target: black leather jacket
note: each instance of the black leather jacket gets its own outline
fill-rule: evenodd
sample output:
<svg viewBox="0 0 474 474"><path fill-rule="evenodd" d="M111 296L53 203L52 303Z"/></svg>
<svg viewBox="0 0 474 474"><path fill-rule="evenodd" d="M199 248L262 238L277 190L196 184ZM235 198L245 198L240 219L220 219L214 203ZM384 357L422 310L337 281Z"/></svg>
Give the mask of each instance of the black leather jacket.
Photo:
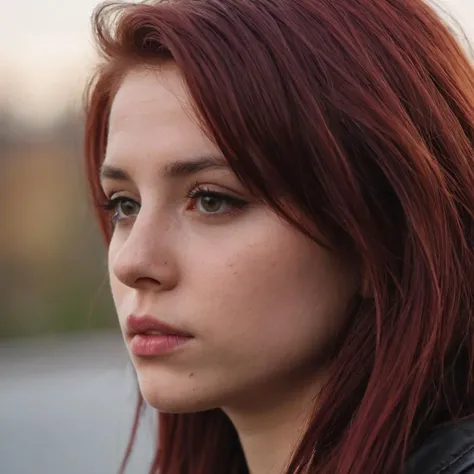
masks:
<svg viewBox="0 0 474 474"><path fill-rule="evenodd" d="M474 419L470 419L445 427L441 428L432 433L413 454L408 460L406 467L405 474L474 474Z"/></svg>

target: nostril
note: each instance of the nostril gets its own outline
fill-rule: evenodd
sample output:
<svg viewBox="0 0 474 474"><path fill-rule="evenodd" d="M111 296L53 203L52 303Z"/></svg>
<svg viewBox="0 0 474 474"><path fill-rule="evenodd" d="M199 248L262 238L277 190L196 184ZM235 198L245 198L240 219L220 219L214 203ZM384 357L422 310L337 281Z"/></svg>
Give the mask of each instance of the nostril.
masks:
<svg viewBox="0 0 474 474"><path fill-rule="evenodd" d="M135 280L135 285L138 287L155 287L163 285L160 281L154 278L148 277L140 277Z"/></svg>

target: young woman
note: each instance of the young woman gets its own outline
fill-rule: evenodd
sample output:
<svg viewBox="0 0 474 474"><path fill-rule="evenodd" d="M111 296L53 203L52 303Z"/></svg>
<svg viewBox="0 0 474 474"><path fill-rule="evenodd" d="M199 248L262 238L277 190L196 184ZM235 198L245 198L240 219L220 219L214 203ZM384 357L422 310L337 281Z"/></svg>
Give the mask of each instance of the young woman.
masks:
<svg viewBox="0 0 474 474"><path fill-rule="evenodd" d="M102 5L94 15L95 38L103 60L88 95L85 154L92 194L108 247L111 288L123 336L135 368L143 400L160 412L156 457L150 471L165 474L393 474L474 473L473 297L474 293L474 71L459 45L432 10L420 0L171 0L157 3Z"/></svg>

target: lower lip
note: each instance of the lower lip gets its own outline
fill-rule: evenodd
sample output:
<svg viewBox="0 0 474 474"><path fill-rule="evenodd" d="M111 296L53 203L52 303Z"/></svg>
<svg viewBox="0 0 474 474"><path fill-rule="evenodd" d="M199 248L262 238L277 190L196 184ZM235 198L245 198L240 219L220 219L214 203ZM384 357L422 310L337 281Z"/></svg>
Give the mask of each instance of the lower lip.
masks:
<svg viewBox="0 0 474 474"><path fill-rule="evenodd" d="M169 353L190 340L192 338L175 335L140 334L135 334L130 341L130 349L133 355L144 357L157 356Z"/></svg>

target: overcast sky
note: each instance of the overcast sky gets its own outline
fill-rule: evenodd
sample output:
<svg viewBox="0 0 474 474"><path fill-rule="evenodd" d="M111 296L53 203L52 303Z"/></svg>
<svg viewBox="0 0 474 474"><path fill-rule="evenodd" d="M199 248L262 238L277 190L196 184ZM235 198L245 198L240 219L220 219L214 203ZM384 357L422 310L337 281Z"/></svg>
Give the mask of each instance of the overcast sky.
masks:
<svg viewBox="0 0 474 474"><path fill-rule="evenodd" d="M42 119L57 112L66 103L78 101L80 91L89 72L89 65L93 58L90 37L89 21L93 9L99 2L94 0L1 0L2 6L0 18L0 101L8 97L8 101L25 116ZM474 43L474 0L436 0L458 19Z"/></svg>

